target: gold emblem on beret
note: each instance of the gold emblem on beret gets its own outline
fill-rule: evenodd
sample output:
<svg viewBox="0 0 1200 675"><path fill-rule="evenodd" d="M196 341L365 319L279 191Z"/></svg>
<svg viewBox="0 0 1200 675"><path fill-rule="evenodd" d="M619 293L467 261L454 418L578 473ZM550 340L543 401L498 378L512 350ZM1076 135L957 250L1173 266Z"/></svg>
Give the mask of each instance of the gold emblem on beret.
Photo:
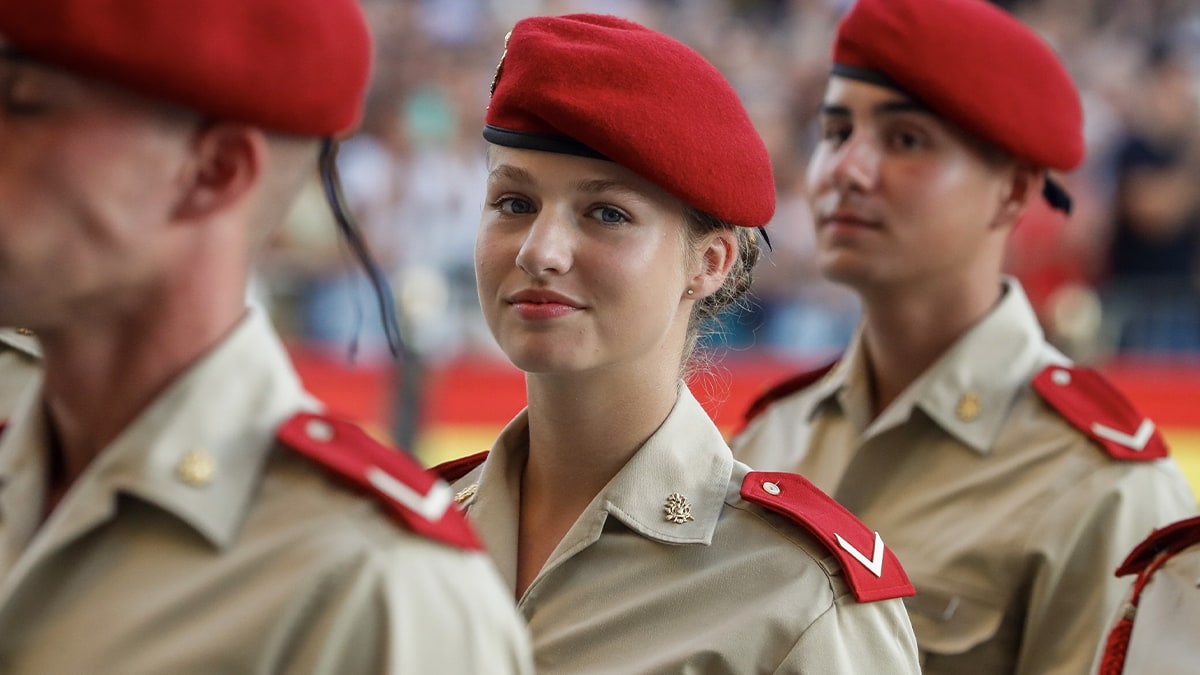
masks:
<svg viewBox="0 0 1200 675"><path fill-rule="evenodd" d="M509 41L512 35L511 29L505 36L504 41L504 48L499 62L496 67L494 75L490 87L490 94L494 94L506 55Z"/></svg>
<svg viewBox="0 0 1200 675"><path fill-rule="evenodd" d="M192 450L185 454L176 466L176 474L179 480L194 487L202 487L210 483L216 470L215 460L206 452L198 450Z"/></svg>
<svg viewBox="0 0 1200 675"><path fill-rule="evenodd" d="M977 419L981 412L981 405L976 394L969 392L962 395L959 400L955 412L957 417L962 421L969 422Z"/></svg>
<svg viewBox="0 0 1200 675"><path fill-rule="evenodd" d="M676 524L682 524L694 520L691 514L691 505L684 496L678 493L672 493L666 498L665 508L666 520Z"/></svg>

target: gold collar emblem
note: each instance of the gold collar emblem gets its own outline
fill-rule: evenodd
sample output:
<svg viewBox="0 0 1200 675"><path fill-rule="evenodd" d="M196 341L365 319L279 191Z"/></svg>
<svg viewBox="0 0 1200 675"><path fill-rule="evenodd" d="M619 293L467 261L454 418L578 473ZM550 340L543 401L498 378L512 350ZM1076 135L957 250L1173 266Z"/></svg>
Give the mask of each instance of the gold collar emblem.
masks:
<svg viewBox="0 0 1200 675"><path fill-rule="evenodd" d="M691 514L691 505L684 496L678 493L672 493L666 498L665 508L666 520L676 524L682 524L694 520Z"/></svg>

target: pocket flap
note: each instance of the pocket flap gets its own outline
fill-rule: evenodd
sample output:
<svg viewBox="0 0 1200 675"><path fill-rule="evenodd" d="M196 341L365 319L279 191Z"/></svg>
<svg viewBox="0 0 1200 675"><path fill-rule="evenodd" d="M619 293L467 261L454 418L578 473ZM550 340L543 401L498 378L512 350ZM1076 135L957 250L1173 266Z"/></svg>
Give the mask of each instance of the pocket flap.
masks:
<svg viewBox="0 0 1200 675"><path fill-rule="evenodd" d="M921 650L939 654L961 654L990 639L997 634L1004 616L1004 609L1000 604L982 599L977 591L973 593L947 586L923 584L917 581L917 596L904 599Z"/></svg>

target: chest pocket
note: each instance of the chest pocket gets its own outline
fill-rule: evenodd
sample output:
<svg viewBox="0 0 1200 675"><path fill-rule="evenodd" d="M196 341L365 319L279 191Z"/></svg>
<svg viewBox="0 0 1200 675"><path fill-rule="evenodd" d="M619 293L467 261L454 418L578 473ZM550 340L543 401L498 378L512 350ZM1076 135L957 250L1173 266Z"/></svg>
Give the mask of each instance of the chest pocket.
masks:
<svg viewBox="0 0 1200 675"><path fill-rule="evenodd" d="M925 673L982 671L1001 672L1009 669L1002 666L1016 663L1016 636L1007 636L1004 625L1005 609L999 601L986 599L977 591L965 591L950 584L917 582L917 596L904 599L916 635L923 668Z"/></svg>

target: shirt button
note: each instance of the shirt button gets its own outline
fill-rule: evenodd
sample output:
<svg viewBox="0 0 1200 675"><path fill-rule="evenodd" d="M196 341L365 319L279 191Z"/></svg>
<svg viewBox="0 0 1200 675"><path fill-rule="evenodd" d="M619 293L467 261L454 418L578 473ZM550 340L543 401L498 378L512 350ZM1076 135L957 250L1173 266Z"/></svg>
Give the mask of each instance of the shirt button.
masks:
<svg viewBox="0 0 1200 675"><path fill-rule="evenodd" d="M775 482L763 482L762 487L765 492L771 495L776 496L781 493L781 489Z"/></svg>
<svg viewBox="0 0 1200 675"><path fill-rule="evenodd" d="M1059 369L1054 371L1051 376L1052 383L1062 386L1070 385L1072 379L1071 375L1068 371Z"/></svg>

